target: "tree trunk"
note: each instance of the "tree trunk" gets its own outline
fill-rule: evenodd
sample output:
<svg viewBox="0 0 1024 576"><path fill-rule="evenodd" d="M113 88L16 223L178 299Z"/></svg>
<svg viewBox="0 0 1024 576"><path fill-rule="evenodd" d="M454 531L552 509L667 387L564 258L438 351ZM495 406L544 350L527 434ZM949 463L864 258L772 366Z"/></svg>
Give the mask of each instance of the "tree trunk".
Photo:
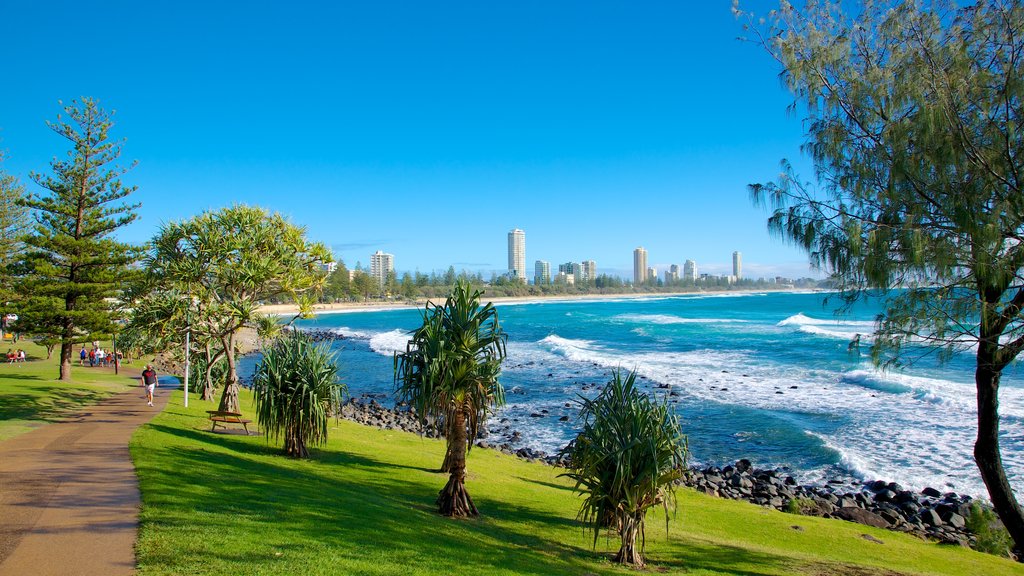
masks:
<svg viewBox="0 0 1024 576"><path fill-rule="evenodd" d="M1002 371L994 370L995 343L987 342L983 339L979 346L976 379L978 410L978 435L974 450L974 456L989 494L994 509L1014 541L1017 551L1024 551L1024 514L1007 479L1001 458L999 438L998 391Z"/></svg>
<svg viewBox="0 0 1024 576"><path fill-rule="evenodd" d="M447 418L445 421L445 427L444 436L446 440L446 454L440 469L440 473L451 473L453 462L453 454L454 454L452 442L453 435L450 426L451 426L450 422Z"/></svg>
<svg viewBox="0 0 1024 576"><path fill-rule="evenodd" d="M222 411L239 412L238 387L238 381L235 363L234 348L235 335L232 331L223 340L227 365L227 373L224 391L223 391L218 410Z"/></svg>
<svg viewBox="0 0 1024 576"><path fill-rule="evenodd" d="M204 373L204 382L201 397L202 400L212 400L215 392L215 388L212 381L212 372L214 364L212 361L211 348L210 344L208 341L205 346L205 351L206 363Z"/></svg>
<svg viewBox="0 0 1024 576"><path fill-rule="evenodd" d="M308 458L309 455L306 447L305 440L298 425L292 424L286 428L284 447L284 451L287 456L295 458Z"/></svg>
<svg viewBox="0 0 1024 576"><path fill-rule="evenodd" d="M73 344L69 338L62 339L61 347L59 379L63 381L70 381L71 379Z"/></svg>
<svg viewBox="0 0 1024 576"><path fill-rule="evenodd" d="M459 411L454 416L454 421L448 430L451 434L450 443L452 455L450 476L448 482L439 494L437 501L440 513L445 516L454 517L460 517L477 516L479 513L465 487L466 448L467 436L464 411Z"/></svg>
<svg viewBox="0 0 1024 576"><path fill-rule="evenodd" d="M637 542L638 536L642 535L643 529L643 516L635 517L627 514L623 514L620 520L619 533L621 541L621 545L620 549L613 560L618 563L631 565L638 568L644 567L645 563L640 548L637 547Z"/></svg>

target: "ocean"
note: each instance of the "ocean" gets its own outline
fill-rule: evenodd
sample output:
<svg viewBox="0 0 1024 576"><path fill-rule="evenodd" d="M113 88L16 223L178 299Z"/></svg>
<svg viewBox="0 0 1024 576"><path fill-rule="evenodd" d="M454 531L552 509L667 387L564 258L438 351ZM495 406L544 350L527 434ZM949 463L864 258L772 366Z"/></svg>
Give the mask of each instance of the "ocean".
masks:
<svg viewBox="0 0 1024 576"><path fill-rule="evenodd" d="M638 371L644 390L669 403L680 413L694 465L723 465L746 457L760 468L783 468L803 483L885 479L918 490L926 486L978 496L987 494L971 456L976 424L973 357L965 352L943 365L927 354L908 368L884 372L874 369L867 349L878 304L858 304L847 316L835 317L836 299L826 306L824 293L736 293L594 300L542 300L498 305L499 320L509 336L508 355L501 377L508 403L488 422L488 441L501 444L516 430L521 434L514 447L529 447L553 453L569 442L579 429L575 399L594 396L615 367ZM332 343L338 352L339 372L353 396L376 395L382 404L391 404L394 352L404 350L409 332L421 323L420 309L387 309L326 314L296 323L302 329L333 330L345 337ZM1013 486L1024 486L1024 379L1016 364L1005 373L1000 399L1003 459ZM257 358L247 357L239 369L250 375ZM849 350L849 341L861 333L861 349Z"/></svg>

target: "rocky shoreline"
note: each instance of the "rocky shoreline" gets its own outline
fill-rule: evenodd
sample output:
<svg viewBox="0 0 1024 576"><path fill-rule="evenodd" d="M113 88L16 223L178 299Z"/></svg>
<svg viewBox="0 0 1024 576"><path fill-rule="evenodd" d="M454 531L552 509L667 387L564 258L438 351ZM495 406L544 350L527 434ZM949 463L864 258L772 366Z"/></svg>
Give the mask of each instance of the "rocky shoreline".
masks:
<svg viewBox="0 0 1024 576"><path fill-rule="evenodd" d="M709 495L749 502L756 505L799 514L841 519L862 524L906 533L947 544L969 547L975 544L976 538L966 527L966 520L975 501L969 496L927 488L919 493L907 490L898 484L879 480L858 485L859 490L848 490L846 482L821 486L801 485L784 470L766 470L753 468L750 462L745 459L724 467L692 468L683 484ZM379 402L386 395L364 395L345 401L339 417L369 426L415 433L430 438L440 438L443 434L435 425L420 423L413 408L400 404L394 408L387 408ZM526 447L514 447L522 437L518 431L510 431L498 441L489 440L490 435L485 428L474 443L478 448L498 450L525 460L559 466L567 464L562 458Z"/></svg>

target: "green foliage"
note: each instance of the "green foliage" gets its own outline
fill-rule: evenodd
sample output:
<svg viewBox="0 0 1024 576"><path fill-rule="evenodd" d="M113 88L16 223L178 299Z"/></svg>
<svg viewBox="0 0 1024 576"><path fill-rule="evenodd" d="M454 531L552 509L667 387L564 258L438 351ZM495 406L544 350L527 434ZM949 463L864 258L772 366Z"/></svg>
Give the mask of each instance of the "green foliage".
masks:
<svg viewBox="0 0 1024 576"><path fill-rule="evenodd" d="M479 300L482 292L472 289L466 281L458 281L443 307L428 302L423 314L423 325L412 334L405 353L396 353L394 360L396 396L415 408L418 416L425 421L429 418L442 419L445 423L449 457L445 460L452 475L438 502L443 514L456 516L475 515L476 509L464 488L465 456L471 445L466 440L475 438L479 427L493 408L504 404L504 392L499 380L501 362L505 357L507 336L500 327L496 310L491 303L481 307Z"/></svg>
<svg viewBox="0 0 1024 576"><path fill-rule="evenodd" d="M255 403L258 422L267 437L277 439L284 435L284 454L298 458L309 457L307 445L321 445L327 442L329 416L340 411L341 398L347 387L338 380L336 358L326 344L316 344L307 336L294 330L290 335L278 339L264 354L255 371L254 380Z"/></svg>
<svg viewBox="0 0 1024 576"><path fill-rule="evenodd" d="M791 514L802 515L814 514L818 510L818 506L812 499L808 498L799 497L791 499L787 502L784 508L784 511Z"/></svg>
<svg viewBox="0 0 1024 576"><path fill-rule="evenodd" d="M977 503L971 505L970 513L966 519L966 527L976 537L976 542L973 548L978 551L1009 558L1014 543L994 512L990 508L984 507Z"/></svg>
<svg viewBox="0 0 1024 576"><path fill-rule="evenodd" d="M786 162L778 182L750 185L752 200L773 210L768 229L807 251L812 264L828 272L848 303L876 291L885 295L872 346L872 358L880 365L897 364L936 351L943 360L960 350L975 352L979 435L973 453L993 504L1018 546L1024 546L1024 515L1003 468L999 445L998 391L1002 372L1024 349L1024 184L1020 167L1024 152L1024 136L1016 127L1024 116L1024 4L1007 0L986 0L964 7L945 1L924 4L892 0L849 5L811 0L799 9L785 1L763 24L746 26L783 68L782 79L796 97L795 108L807 110L807 151L813 160L820 191L800 181Z"/></svg>
<svg viewBox="0 0 1024 576"><path fill-rule="evenodd" d="M308 313L327 279L321 267L334 259L323 243L307 241L304 229L289 222L284 216L256 207L237 205L216 211L206 212L186 221L165 224L154 240L147 261L147 275L151 290L144 298L182 297L192 305L188 309L197 343L207 356L209 365L215 364L221 355L226 359L227 373L219 409L237 412L238 383L235 360L236 336L244 326L266 331L268 325L265 317L258 309L261 302L286 297L300 305L300 316ZM176 334L184 334L184 315L175 313L164 320L173 323Z"/></svg>
<svg viewBox="0 0 1024 576"><path fill-rule="evenodd" d="M616 557L617 562L642 566L646 514L651 507L662 505L667 515L670 504L675 505L675 484L684 474L688 452L686 439L681 430L678 418L665 403L658 403L635 387L636 373L631 371L624 379L621 370L614 370L612 377L597 398L580 400L583 429L563 452L569 459L569 471L563 475L575 481L575 489L584 493L584 499L578 517L593 531L595 547L601 529L616 528L621 538L621 547ZM635 548L638 535L641 540L640 549Z"/></svg>
<svg viewBox="0 0 1024 576"><path fill-rule="evenodd" d="M23 235L30 224L28 211L25 205L25 190L16 177L7 174L0 168L0 304L13 300L17 297L12 287L12 267L19 260L24 248ZM0 164L6 155L0 150ZM0 312L5 314L7 309Z"/></svg>
<svg viewBox="0 0 1024 576"><path fill-rule="evenodd" d="M95 100L87 98L64 107L68 122L59 115L57 122L47 123L52 130L70 142L72 147L66 160L52 160L52 175L32 173L31 178L46 191L41 196L31 195L22 202L32 211L36 222L25 240L27 254L15 289L26 298L19 323L21 329L33 334L61 338L60 379L70 379L72 344L92 340L95 334L110 334L117 311L111 301L132 276L128 268L137 258L137 249L113 239L113 232L136 219L135 209L139 206L120 202L136 189L122 184L121 177L127 170L115 166L121 152L121 143L109 140L108 132L113 125L110 114L101 109Z"/></svg>

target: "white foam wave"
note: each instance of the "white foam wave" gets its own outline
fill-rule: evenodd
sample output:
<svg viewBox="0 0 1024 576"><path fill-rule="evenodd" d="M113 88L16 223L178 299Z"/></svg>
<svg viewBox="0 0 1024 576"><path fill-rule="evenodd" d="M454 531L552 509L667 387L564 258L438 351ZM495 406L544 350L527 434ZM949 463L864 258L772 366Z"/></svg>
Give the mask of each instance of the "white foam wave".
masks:
<svg viewBox="0 0 1024 576"><path fill-rule="evenodd" d="M743 323L749 323L748 320L725 318L689 318L665 314L622 314L613 317L613 319L631 322L645 323L665 325L682 324L720 324Z"/></svg>
<svg viewBox="0 0 1024 576"><path fill-rule="evenodd" d="M792 325L801 326L811 325L826 326L842 326L855 327L873 330L875 325L873 321L842 320L838 319L829 320L812 318L801 313L797 313L777 323L777 326L788 326Z"/></svg>
<svg viewBox="0 0 1024 576"><path fill-rule="evenodd" d="M369 339L370 348L375 352L386 356L390 356L397 352L405 352L410 336L408 330L398 329L387 332L379 333L372 335Z"/></svg>
<svg viewBox="0 0 1024 576"><path fill-rule="evenodd" d="M369 340L373 335L372 333L348 328L349 327L338 327L333 330L333 332L343 337L364 340Z"/></svg>

